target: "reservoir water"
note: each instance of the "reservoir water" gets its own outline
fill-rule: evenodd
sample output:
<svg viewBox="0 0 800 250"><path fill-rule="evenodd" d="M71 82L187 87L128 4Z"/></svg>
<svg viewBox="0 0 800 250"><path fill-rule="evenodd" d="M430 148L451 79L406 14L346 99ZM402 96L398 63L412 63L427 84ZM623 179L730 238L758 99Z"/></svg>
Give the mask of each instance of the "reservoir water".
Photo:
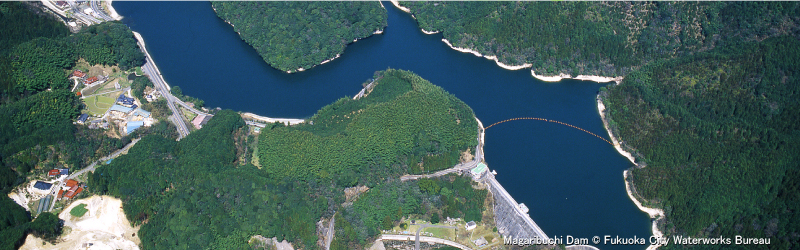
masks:
<svg viewBox="0 0 800 250"><path fill-rule="evenodd" d="M386 3L389 20L385 32L350 44L340 58L301 73L289 74L272 68L247 44L241 40L232 27L217 17L208 2L132 2L122 1L113 3L125 23L133 30L141 33L153 58L168 84L180 86L185 94L203 99L207 107L219 107L273 117L292 118L309 117L317 110L339 98L356 94L375 71L391 68L410 70L453 94L468 104L485 125L514 117L540 117L569 123L607 138L596 107L596 93L603 84L571 80L554 83L541 82L532 77L529 70L510 71L500 68L492 61L452 50L441 41L441 34L426 35L421 32L411 16ZM525 203L530 209L531 218L550 236L591 238L604 235L646 238L651 235L649 216L638 210L626 195L622 171L632 165L604 141L575 129L547 122L525 120L501 124L487 130L485 150L487 165L498 172L497 179L517 201ZM647 246L633 247L598 245L601 249L643 249Z"/></svg>

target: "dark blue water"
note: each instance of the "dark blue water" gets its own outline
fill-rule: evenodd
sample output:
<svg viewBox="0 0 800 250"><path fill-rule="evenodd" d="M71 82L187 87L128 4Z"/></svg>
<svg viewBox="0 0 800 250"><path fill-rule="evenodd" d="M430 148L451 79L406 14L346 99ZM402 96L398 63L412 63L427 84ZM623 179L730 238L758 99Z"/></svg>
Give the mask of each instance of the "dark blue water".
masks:
<svg viewBox="0 0 800 250"><path fill-rule="evenodd" d="M545 83L532 78L529 70L510 71L500 68L492 61L450 49L441 40L441 34L427 35L420 32L413 18L388 4L389 24L383 35L376 35L349 45L341 58L301 73L289 74L272 68L223 21L216 17L208 2L113 2L125 23L144 37L149 51L169 84L181 86L184 93L205 100L206 106L253 112L264 116L300 118L310 116L321 107L341 97L354 95L375 71L391 68L410 70L453 94L471 106L484 125L515 117L540 117L570 123L602 136L607 136L596 109L595 94L603 84L568 80L557 83ZM650 237L650 221L646 214L639 211L626 195L621 172L632 165L604 141L569 127L541 121L514 121L487 129L485 151L488 165L498 172L497 178L516 199L529 207L531 216L548 235L587 237L609 235ZM619 247L600 246L604 249L615 249Z"/></svg>

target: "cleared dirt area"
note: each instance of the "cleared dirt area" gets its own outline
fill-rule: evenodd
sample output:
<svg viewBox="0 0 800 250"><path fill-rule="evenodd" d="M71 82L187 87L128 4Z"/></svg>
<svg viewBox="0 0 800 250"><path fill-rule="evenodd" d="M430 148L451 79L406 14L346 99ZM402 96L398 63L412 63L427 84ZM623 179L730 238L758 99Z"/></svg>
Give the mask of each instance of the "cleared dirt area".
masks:
<svg viewBox="0 0 800 250"><path fill-rule="evenodd" d="M56 244L45 243L40 239L30 235L26 238L25 243L20 249L101 249L139 249L140 240L136 234L139 227L132 227L123 212L121 200L108 196L93 196L88 198L75 201L59 214L59 218L64 220L64 234L58 239ZM87 213L78 218L70 215L69 210L81 204L86 204Z"/></svg>

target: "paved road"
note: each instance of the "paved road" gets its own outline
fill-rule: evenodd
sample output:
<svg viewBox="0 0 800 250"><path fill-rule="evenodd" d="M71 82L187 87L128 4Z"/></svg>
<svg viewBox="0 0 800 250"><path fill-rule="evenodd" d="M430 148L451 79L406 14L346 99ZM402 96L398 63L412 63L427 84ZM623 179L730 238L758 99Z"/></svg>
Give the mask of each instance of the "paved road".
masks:
<svg viewBox="0 0 800 250"><path fill-rule="evenodd" d="M132 88L128 87L120 90L117 89L95 94L84 96L81 97L81 99L84 99L90 97L107 94L110 93L117 92L121 91L126 92Z"/></svg>
<svg viewBox="0 0 800 250"><path fill-rule="evenodd" d="M179 99L173 96L175 103L185 108L190 111L199 115L212 116L214 115L210 114L209 114L196 109Z"/></svg>
<svg viewBox="0 0 800 250"><path fill-rule="evenodd" d="M86 167L79 171L73 173L66 178L67 179L71 179L76 177L88 171L92 171L93 173L96 168L96 164L99 162L104 162L110 159L116 158L118 156L122 153L124 152L137 143L140 139L141 138L136 138L138 139L133 139L129 144L107 156L103 157Z"/></svg>
<svg viewBox="0 0 800 250"><path fill-rule="evenodd" d="M473 161L458 164L454 167L443 170L438 171L432 174L420 175L405 175L400 177L401 181L413 180L421 178L433 178L438 177L452 173L456 173L456 172L469 170L477 166L482 160L482 156L481 151L482 145L478 145L476 148L476 154Z"/></svg>
<svg viewBox="0 0 800 250"><path fill-rule="evenodd" d="M73 17L77 18L77 19L82 21L88 25L98 24L102 22L102 21L90 16L85 14L80 10L79 6L77 6L71 1L67 1L67 2L70 6L72 10Z"/></svg>
<svg viewBox="0 0 800 250"><path fill-rule="evenodd" d="M139 46L145 55L146 60L145 64L141 67L142 71L146 74L159 92L164 96L167 101L167 105L174 115L181 119L170 118L176 126L179 134L178 140L179 140L189 134L189 131L183 118L182 113L174 104L176 98L169 93L169 88L164 81L160 74L147 50L143 39L139 33L133 32Z"/></svg>
<svg viewBox="0 0 800 250"><path fill-rule="evenodd" d="M427 224L410 224L413 225L418 225L420 226L416 232L415 243L415 250L419 250L420 248L420 237L419 235L420 231L424 229L429 227L438 228L443 228L456 229L456 227L448 226L435 225Z"/></svg>
<svg viewBox="0 0 800 250"><path fill-rule="evenodd" d="M107 15L103 9L101 7L98 0L91 0L90 3L90 5L93 11L99 15L100 17L106 21L110 21L115 20L115 19Z"/></svg>
<svg viewBox="0 0 800 250"><path fill-rule="evenodd" d="M421 236L418 241L425 242L437 243L451 246L456 247L463 250L473 250L466 246L459 243L448 240L437 238L425 236ZM406 241L410 241L411 236L405 235L386 234L382 234L379 238L381 240L387 240Z"/></svg>
<svg viewBox="0 0 800 250"><path fill-rule="evenodd" d="M178 130L179 134L179 140L189 134L189 131L186 124L183 120L182 113L176 106L174 102L176 98L170 94L170 93L167 89L166 84L160 76L156 71L153 65L152 59L148 56L146 58L146 62L142 67L142 69L146 75L150 78L157 90L164 96L167 101L167 105L174 115L179 117L171 119L176 126ZM144 51L144 46L140 42L140 46Z"/></svg>
<svg viewBox="0 0 800 250"><path fill-rule="evenodd" d="M65 178L59 178L61 179L53 184L54 187L52 194L55 198L57 196L57 192L58 188L61 184L61 182L70 179L72 179L88 171L94 172L96 170L96 166L98 162L104 162L110 159L115 158L127 150L138 142L141 139L139 138L132 140L129 144L107 156L103 157L98 160L93 162L88 166L84 168L79 171L73 173ZM56 202L53 201L48 211L52 211Z"/></svg>

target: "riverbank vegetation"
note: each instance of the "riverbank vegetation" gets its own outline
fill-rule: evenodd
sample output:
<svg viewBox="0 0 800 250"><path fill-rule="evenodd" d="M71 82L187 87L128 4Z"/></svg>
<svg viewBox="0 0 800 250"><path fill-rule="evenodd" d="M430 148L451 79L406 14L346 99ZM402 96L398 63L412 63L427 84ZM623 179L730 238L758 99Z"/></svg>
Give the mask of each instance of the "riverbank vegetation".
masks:
<svg viewBox="0 0 800 250"><path fill-rule="evenodd" d="M798 156L800 141L800 105L798 101L800 90L800 48L797 37L776 37L757 43L741 43L671 60L661 60L647 65L627 76L621 84L602 91L601 95L608 110L612 130L646 167L632 170L633 182L640 196L646 200L645 205L663 208L666 214L666 223L660 226L666 233L700 237L735 236L772 238L771 245L762 245L760 249L788 249L798 245L798 234L800 230L799 212L794 209L800 205L800 168Z"/></svg>
<svg viewBox="0 0 800 250"><path fill-rule="evenodd" d="M796 18L800 10L796 2L554 2L401 2L402 6L408 7L422 29L430 31L442 31L444 36L453 46L475 50L485 55L496 56L500 62L510 65L532 64L532 70L540 75L557 75L561 73L576 75L622 76L653 60L688 55L737 41L755 41L783 34L797 34Z"/></svg>
<svg viewBox="0 0 800 250"><path fill-rule="evenodd" d="M269 65L282 71L296 72L300 69L308 69L325 61L336 57L344 52L346 45L356 40L370 36L377 31L382 31L387 25L387 12L378 2L260 2L254 1L226 2L212 2L212 6L219 17L231 24L240 37L254 48Z"/></svg>

